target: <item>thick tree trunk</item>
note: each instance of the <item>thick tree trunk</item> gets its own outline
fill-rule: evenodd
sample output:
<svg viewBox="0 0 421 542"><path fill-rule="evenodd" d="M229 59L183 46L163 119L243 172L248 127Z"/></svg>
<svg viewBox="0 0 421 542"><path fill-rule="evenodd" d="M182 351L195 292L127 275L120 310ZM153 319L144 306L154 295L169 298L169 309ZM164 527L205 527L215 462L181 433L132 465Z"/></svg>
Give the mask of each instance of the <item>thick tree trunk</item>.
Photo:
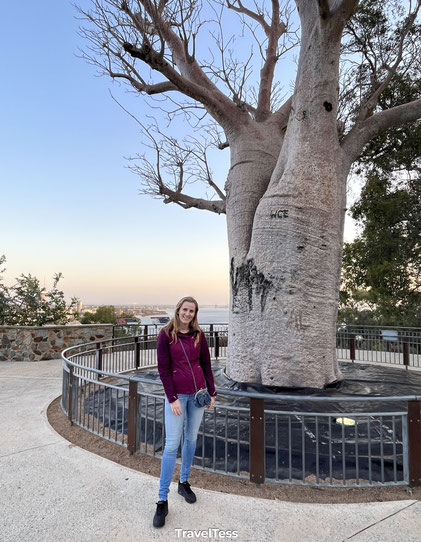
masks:
<svg viewBox="0 0 421 542"><path fill-rule="evenodd" d="M336 322L342 248L343 215L345 203L345 176L313 161L300 158L294 168L283 176L281 187L262 197L256 213L249 255L241 263L235 258L231 258L231 304L228 375L236 381L261 382L266 385L294 387L321 387L340 378L336 357ZM309 183L315 173L321 180L316 183Z"/></svg>
<svg viewBox="0 0 421 542"><path fill-rule="evenodd" d="M233 379L245 382L258 382L272 386L320 388L341 378L336 358L336 321L342 252L347 170L338 141L336 126L339 42L336 47L324 32L317 37L317 25L303 31L301 58L290 118L282 149L268 188L262 196L255 212L248 251L242 241L239 248L235 225L242 218L237 213L236 203L227 206L231 264L231 305L227 373ZM311 35L311 49L306 38Z"/></svg>

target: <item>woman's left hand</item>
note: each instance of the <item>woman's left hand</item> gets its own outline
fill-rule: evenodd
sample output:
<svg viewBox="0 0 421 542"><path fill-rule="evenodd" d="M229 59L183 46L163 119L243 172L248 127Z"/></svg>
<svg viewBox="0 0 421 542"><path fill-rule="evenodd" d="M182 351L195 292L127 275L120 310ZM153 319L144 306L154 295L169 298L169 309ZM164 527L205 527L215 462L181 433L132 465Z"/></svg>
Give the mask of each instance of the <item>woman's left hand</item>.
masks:
<svg viewBox="0 0 421 542"><path fill-rule="evenodd" d="M206 409L210 409L213 408L215 401L215 397L213 396L211 396L211 403L208 405L206 405Z"/></svg>

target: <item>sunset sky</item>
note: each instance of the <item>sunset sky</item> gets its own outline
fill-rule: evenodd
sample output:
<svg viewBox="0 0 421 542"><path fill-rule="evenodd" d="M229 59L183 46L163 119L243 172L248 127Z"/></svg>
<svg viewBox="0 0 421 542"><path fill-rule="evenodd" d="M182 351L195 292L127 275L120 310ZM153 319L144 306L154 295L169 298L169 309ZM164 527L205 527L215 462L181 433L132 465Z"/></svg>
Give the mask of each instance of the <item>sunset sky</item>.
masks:
<svg viewBox="0 0 421 542"><path fill-rule="evenodd" d="M36 275L49 289L53 273L61 271L64 277L60 284L67 297L76 296L86 304L173 303L183 295L193 294L204 304L228 304L228 254L225 217L204 211L186 210L138 194L141 180L128 170L125 158L140 152L142 138L139 125L112 100L109 90L129 109L141 118L150 113L142 99L126 92L125 87L103 77L96 77L96 69L76 56L84 41L77 34L78 23L71 2L52 0L37 1L4 2L0 24L0 53L2 69L2 84L0 88L0 174L2 207L0 222L1 231L0 254L7 255L5 282L10 285L20 273ZM219 151L215 177L223 188L228 164L228 150ZM349 239L353 229L347 229Z"/></svg>

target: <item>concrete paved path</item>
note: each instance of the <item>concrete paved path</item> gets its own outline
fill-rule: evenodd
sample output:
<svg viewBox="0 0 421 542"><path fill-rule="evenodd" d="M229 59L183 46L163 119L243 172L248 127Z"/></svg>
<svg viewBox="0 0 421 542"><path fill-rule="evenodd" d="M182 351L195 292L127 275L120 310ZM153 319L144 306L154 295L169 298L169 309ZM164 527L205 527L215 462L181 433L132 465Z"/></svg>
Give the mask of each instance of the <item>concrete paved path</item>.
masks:
<svg viewBox="0 0 421 542"><path fill-rule="evenodd" d="M12 363L0 361L0 542L68 542L97 541L140 542L152 540L236 540L240 542L324 542L372 542L404 542L421 541L421 502L411 500L386 503L319 505L279 502L225 494L200 489L196 490L198 502L189 506L178 494L174 483L169 496L169 514L164 528L157 530L152 527L158 484L158 479L118 465L68 443L48 425L46 410L51 401L61 393L61 360L51 361Z"/></svg>

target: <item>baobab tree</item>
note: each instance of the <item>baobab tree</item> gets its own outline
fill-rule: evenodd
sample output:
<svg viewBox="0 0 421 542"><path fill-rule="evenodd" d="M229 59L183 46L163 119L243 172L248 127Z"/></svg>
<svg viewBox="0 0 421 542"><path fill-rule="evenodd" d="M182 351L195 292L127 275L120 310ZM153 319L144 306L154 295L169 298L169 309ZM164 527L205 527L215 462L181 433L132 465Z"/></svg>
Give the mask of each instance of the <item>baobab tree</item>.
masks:
<svg viewBox="0 0 421 542"><path fill-rule="evenodd" d="M416 23L421 1L323 0L268 1L218 0L203 2L193 0L92 0L90 9L78 8L86 22L81 31L88 43L83 56L115 80L125 80L139 95L164 97L187 115L196 114L197 125L216 138L219 148L230 148L230 169L223 189L213 180L206 157L208 143L204 140L180 141L163 135L163 128L148 126L147 134L156 153L155 162L143 157L133 168L141 175L145 191L172 203L227 215L231 287L227 374L235 380L290 387L321 387L341 378L336 358L335 337L343 238L347 177L365 145L383 130L420 119L421 103L419 93L388 109L378 109L379 97L397 77L419 73L419 29ZM297 46L295 85L288 96L279 94L279 68L281 56ZM190 179L202 179L215 197L197 197L188 192ZM250 50L247 31L257 43L257 59ZM240 31L232 24L233 17L239 17ZM212 40L204 40L206 30L212 31ZM212 130L206 124L207 116L214 122Z"/></svg>

